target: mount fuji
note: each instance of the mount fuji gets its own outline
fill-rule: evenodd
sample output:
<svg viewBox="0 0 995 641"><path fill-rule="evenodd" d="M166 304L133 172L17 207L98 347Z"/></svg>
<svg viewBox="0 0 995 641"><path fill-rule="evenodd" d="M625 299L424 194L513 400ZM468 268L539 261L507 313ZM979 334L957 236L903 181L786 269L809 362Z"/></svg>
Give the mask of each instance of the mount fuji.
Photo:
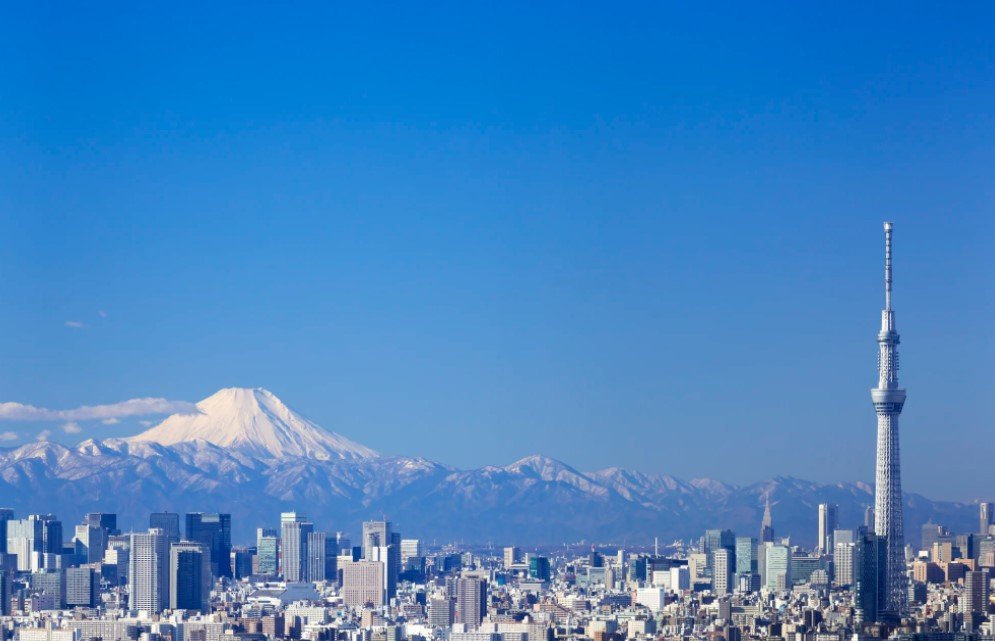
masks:
<svg viewBox="0 0 995 641"><path fill-rule="evenodd" d="M276 460L297 457L322 460L339 459L349 460L380 457L379 453L333 432L327 431L290 409L270 391L262 389L225 388L196 404L197 414L175 414L156 426L127 440L131 442L147 441L169 446L188 441L202 440L232 451L261 459Z"/></svg>
<svg viewBox="0 0 995 641"><path fill-rule="evenodd" d="M141 434L122 439L87 440L72 448L46 440L0 451L0 503L14 508L17 514L52 512L71 524L90 511L117 512L122 528L145 529L150 511L216 511L232 513L234 541L250 541L255 527L275 525L281 511L297 510L307 513L319 528L357 533L360 521L387 516L406 535L427 540L535 544L587 540L646 544L658 536L666 540L699 536L705 528L724 527L746 535L757 532L765 499L772 502L776 531L800 543L814 543L817 504L824 501L838 504L841 527L862 524L864 507L873 503L873 488L865 483L821 484L783 477L739 487L711 479L682 480L665 474L648 474L616 468L584 472L555 459L534 454L508 465L462 470L417 457L387 456L319 426L293 411L267 389L223 389L196 404L197 413L173 415ZM964 532L976 525L976 504L933 501L912 493L905 496L905 515L913 543L920 525L930 520Z"/></svg>

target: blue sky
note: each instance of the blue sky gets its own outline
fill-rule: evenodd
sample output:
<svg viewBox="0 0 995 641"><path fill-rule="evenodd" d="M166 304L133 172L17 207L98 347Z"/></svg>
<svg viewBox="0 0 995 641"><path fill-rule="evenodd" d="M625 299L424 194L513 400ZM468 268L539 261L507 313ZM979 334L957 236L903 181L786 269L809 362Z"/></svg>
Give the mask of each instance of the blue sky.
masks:
<svg viewBox="0 0 995 641"><path fill-rule="evenodd" d="M271 3L71 6L30 3L7 7L0 31L0 276L0 400L59 410L149 396L191 402L229 385L267 387L310 418L384 452L428 457L461 466L503 464L537 451L587 470L612 465L743 483L781 474L826 481L872 479L875 419L867 390L874 384L882 273L882 219L896 221L896 310L902 343L902 381L910 389L902 426L905 487L938 498L977 498L995 483L991 414L995 152L995 8L990 4L712 5L708 7L571 3L277 6ZM47 431L62 441L135 433L150 416L130 416L113 425L84 419L67 435L53 421L3 421L14 446Z"/></svg>

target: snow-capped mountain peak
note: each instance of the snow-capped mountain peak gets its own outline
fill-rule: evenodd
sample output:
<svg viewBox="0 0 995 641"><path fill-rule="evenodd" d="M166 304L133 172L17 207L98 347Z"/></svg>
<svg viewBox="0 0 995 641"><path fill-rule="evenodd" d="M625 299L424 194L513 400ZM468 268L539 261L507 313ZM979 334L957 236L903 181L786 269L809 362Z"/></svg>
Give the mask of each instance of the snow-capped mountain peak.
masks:
<svg viewBox="0 0 995 641"><path fill-rule="evenodd" d="M202 440L224 448L261 459L280 459L298 457L322 460L374 458L380 456L377 452L333 432L327 431L288 407L270 391L260 388L225 388L197 403L198 414L174 414L158 425L127 440L131 442L153 442L165 445Z"/></svg>

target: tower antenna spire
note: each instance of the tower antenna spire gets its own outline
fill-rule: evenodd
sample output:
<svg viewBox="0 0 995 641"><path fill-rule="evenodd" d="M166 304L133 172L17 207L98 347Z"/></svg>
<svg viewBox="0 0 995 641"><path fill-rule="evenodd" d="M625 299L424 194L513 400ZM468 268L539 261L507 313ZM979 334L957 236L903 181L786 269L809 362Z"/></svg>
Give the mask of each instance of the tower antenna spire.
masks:
<svg viewBox="0 0 995 641"><path fill-rule="evenodd" d="M884 222L885 240L885 309L891 312L892 276L892 236L893 222Z"/></svg>

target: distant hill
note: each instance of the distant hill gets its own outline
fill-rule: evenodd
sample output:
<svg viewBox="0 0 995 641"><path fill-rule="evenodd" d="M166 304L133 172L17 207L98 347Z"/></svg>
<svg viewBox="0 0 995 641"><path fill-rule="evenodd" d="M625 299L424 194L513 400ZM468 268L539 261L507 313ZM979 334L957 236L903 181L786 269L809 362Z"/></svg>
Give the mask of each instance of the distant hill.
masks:
<svg viewBox="0 0 995 641"><path fill-rule="evenodd" d="M0 452L0 501L20 513L54 512L70 524L89 511L117 511L122 528L145 529L149 511L230 511L235 542L250 542L255 526L275 526L282 510L304 511L321 529L358 534L360 521L385 516L406 536L438 541L544 544L580 541L648 544L657 536L664 541L698 536L708 527L732 528L740 535L757 535L765 498L771 501L776 533L806 545L815 543L817 503L826 501L839 504L841 528L862 524L864 507L873 503L873 488L864 483L820 484L783 476L746 486L732 486L713 479L682 480L665 474L647 474L616 468L584 473L551 457L530 456L506 466L461 470L420 458L384 457L373 450L320 427L296 413L267 390L229 388L198 403L199 414L174 415L144 433L127 439L88 440L72 448L44 440ZM977 505L930 500L912 493L905 496L906 540L918 544L921 524L931 520L960 531L974 531Z"/></svg>

